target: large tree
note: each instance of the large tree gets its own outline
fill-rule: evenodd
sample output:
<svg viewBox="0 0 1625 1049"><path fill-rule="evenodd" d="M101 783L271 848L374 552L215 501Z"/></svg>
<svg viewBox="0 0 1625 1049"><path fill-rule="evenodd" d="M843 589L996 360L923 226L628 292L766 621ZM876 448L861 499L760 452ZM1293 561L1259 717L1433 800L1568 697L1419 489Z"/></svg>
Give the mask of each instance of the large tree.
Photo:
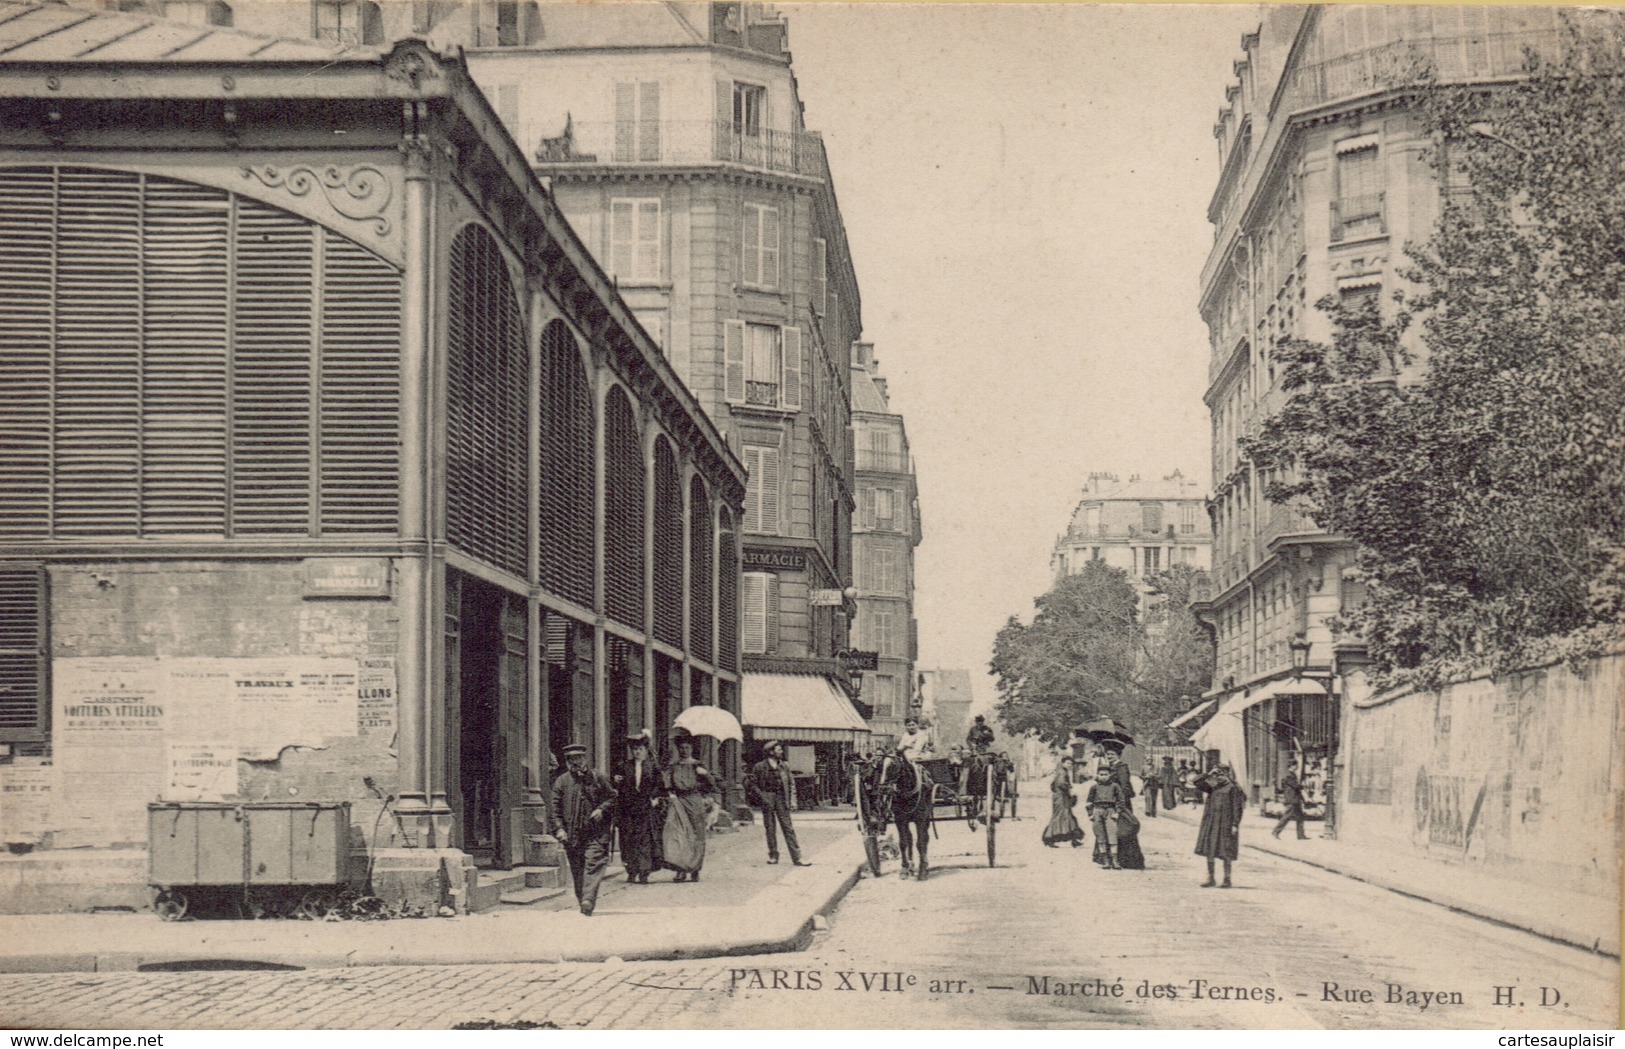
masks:
<svg viewBox="0 0 1625 1049"><path fill-rule="evenodd" d="M1409 288L1396 293L1397 308L1384 314L1376 303L1320 302L1335 322L1332 343L1291 342L1280 354L1287 402L1244 449L1259 467L1276 473L1267 497L1299 504L1322 527L1355 541L1369 603L1334 624L1363 638L1387 677L1433 684L1476 665L1502 670L1557 654L1586 652L1617 631L1625 604L1625 195L1625 67L1617 18L1573 30L1565 56L1552 62L1530 58L1528 78L1500 89L1428 87L1416 96L1437 142L1434 165L1448 193L1440 224L1427 243L1410 247Z"/></svg>
<svg viewBox="0 0 1625 1049"><path fill-rule="evenodd" d="M1078 574L1064 577L1047 593L1036 599L1036 611L1029 625L1012 616L996 637L991 665L1000 697L995 711L1001 723L1013 734L1034 732L1051 745L1067 740L1074 726L1095 717L1110 716L1146 739L1182 707L1182 700L1205 689L1211 670L1211 644L1189 615L1189 599L1199 577L1185 566L1152 578L1154 600L1144 621L1139 614L1137 591L1126 573L1101 561L1089 561Z"/></svg>

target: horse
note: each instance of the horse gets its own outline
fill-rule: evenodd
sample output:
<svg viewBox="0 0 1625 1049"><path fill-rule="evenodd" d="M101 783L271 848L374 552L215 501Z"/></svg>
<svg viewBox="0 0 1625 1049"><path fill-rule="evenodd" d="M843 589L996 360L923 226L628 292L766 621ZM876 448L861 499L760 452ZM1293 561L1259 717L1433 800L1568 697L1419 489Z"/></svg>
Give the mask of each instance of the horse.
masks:
<svg viewBox="0 0 1625 1049"><path fill-rule="evenodd" d="M897 828L903 876L924 880L928 871L928 839L932 821L935 798L933 781L919 766L896 754L887 756L881 763L877 784L882 810ZM917 872L913 862L913 855L917 846L919 858Z"/></svg>

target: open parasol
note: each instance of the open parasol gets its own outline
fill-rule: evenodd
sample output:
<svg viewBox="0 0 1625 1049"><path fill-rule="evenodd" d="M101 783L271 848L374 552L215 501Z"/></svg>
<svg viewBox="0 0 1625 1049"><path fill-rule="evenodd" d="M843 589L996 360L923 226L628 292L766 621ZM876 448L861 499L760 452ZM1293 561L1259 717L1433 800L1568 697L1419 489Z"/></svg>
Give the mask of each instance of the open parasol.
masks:
<svg viewBox="0 0 1625 1049"><path fill-rule="evenodd" d="M1126 747L1134 743L1134 736L1111 718L1101 718L1088 722L1073 731L1077 735L1097 743L1116 743Z"/></svg>
<svg viewBox="0 0 1625 1049"><path fill-rule="evenodd" d="M673 728L683 728L693 735L714 737L720 741L732 740L743 742L742 728L735 716L720 707L704 705L695 705L684 710L674 719Z"/></svg>

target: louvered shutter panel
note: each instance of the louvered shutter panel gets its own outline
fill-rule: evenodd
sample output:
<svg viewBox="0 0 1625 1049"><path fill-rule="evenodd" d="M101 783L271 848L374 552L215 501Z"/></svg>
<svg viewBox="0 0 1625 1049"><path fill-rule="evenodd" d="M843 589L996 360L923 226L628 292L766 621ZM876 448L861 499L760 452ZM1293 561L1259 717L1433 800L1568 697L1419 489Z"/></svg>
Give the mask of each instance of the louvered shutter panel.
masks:
<svg viewBox="0 0 1625 1049"><path fill-rule="evenodd" d="M811 304L814 311L821 316L825 314L827 306L827 241L816 237L813 241L813 253L811 275Z"/></svg>
<svg viewBox="0 0 1625 1049"><path fill-rule="evenodd" d="M741 212L742 245L741 252L741 283L756 285L761 284L761 231L762 219L765 209L753 205L743 204Z"/></svg>
<svg viewBox="0 0 1625 1049"><path fill-rule="evenodd" d="M347 239L328 234L325 241L321 322L321 380L319 386L320 529L323 534L390 534L398 531L399 463L399 352L401 333L401 277L393 266ZM517 389L505 393L507 419L519 430L505 436L510 513L519 513L525 487L522 414L524 407ZM516 344L511 345L501 381L521 382L524 378Z"/></svg>
<svg viewBox="0 0 1625 1049"><path fill-rule="evenodd" d="M784 327L782 331L782 378L781 407L798 410L802 407L802 333L798 327Z"/></svg>
<svg viewBox="0 0 1625 1049"><path fill-rule="evenodd" d="M42 565L0 565L0 741L28 741L44 739L49 715L48 662L48 607L45 570Z"/></svg>
<svg viewBox="0 0 1625 1049"><path fill-rule="evenodd" d="M231 198L217 189L152 177L146 183L143 207L142 410L141 535L222 535L225 529L227 482L227 378L231 335L229 273Z"/></svg>
<svg viewBox="0 0 1625 1049"><path fill-rule="evenodd" d="M876 518L876 509L875 490L871 488L864 488L860 494L860 500L861 524L866 527L874 527Z"/></svg>
<svg viewBox="0 0 1625 1049"><path fill-rule="evenodd" d="M713 159L725 161L733 158L732 110L733 102L733 83L729 80L720 79L715 82L715 149Z"/></svg>
<svg viewBox="0 0 1625 1049"><path fill-rule="evenodd" d="M777 534L780 529L780 460L779 450L774 448L762 448L761 454L760 517L760 530L767 534Z"/></svg>
<svg viewBox="0 0 1625 1049"><path fill-rule="evenodd" d="M235 349L232 377L233 530L236 535L301 534L309 533L311 397L312 393L312 302L316 286L313 270L314 230L308 223L277 209L240 198L237 219Z"/></svg>
<svg viewBox="0 0 1625 1049"><path fill-rule="evenodd" d="M766 651L770 653L778 651L781 637L780 610L780 593L779 578L776 573L765 574L764 614L766 629Z"/></svg>
<svg viewBox="0 0 1625 1049"><path fill-rule="evenodd" d="M774 208L762 208L760 212L761 218L760 251L761 259L761 274L759 282L763 287L777 287L779 282L780 231L778 210Z"/></svg>
<svg viewBox="0 0 1625 1049"><path fill-rule="evenodd" d="M481 47L493 47L499 44L498 0L480 0L477 4L478 34L477 38Z"/></svg>
<svg viewBox="0 0 1625 1049"><path fill-rule="evenodd" d="M644 161L657 161L661 160L660 139L660 82L645 82L639 85L639 100L640 104L638 146L639 150L638 159Z"/></svg>
<svg viewBox="0 0 1625 1049"><path fill-rule="evenodd" d="M633 262L635 211L635 202L627 200L613 200L611 204L610 226L609 271L616 278L629 279L634 275Z"/></svg>
<svg viewBox="0 0 1625 1049"><path fill-rule="evenodd" d="M12 168L0 170L0 461L0 539L46 538L50 532L53 407L53 346L56 174L50 168Z"/></svg>
<svg viewBox="0 0 1625 1049"><path fill-rule="evenodd" d="M743 631L742 646L745 653L761 653L767 651L767 576L760 573L746 573L741 580L741 591L743 608L742 625Z"/></svg>
<svg viewBox="0 0 1625 1049"><path fill-rule="evenodd" d="M662 274L661 255L661 239L662 229L660 200L640 200L637 205L636 238L634 252L634 272L639 280L659 280Z"/></svg>
<svg viewBox="0 0 1625 1049"><path fill-rule="evenodd" d="M677 465L669 443L663 436L655 441L655 515L654 542L655 554L654 631L657 638L675 646L681 646L683 621L683 564L684 560L682 491Z"/></svg>
<svg viewBox="0 0 1625 1049"><path fill-rule="evenodd" d="M605 573L606 611L621 623L642 630L645 624L645 545L646 493L645 470L635 412L625 391L617 386L607 394L605 409L606 466L605 473Z"/></svg>
<svg viewBox="0 0 1625 1049"><path fill-rule="evenodd" d="M725 399L730 403L744 403L746 395L745 345L745 323L738 320L724 320L724 347Z"/></svg>
<svg viewBox="0 0 1625 1049"><path fill-rule="evenodd" d="M140 264L140 178L123 173L64 168L59 172L58 233L58 275L56 292L55 531L61 537L136 535L139 490L141 283Z"/></svg>
<svg viewBox="0 0 1625 1049"><path fill-rule="evenodd" d="M741 459L747 472L744 511L741 527L747 532L760 531L760 479L762 470L761 463L761 449L753 446L745 446Z"/></svg>
<svg viewBox="0 0 1625 1049"><path fill-rule="evenodd" d="M624 82L615 84L615 134L613 159L619 163L634 160L637 140L637 83Z"/></svg>
<svg viewBox="0 0 1625 1049"><path fill-rule="evenodd" d="M689 486L690 642L691 650L697 657L712 661L714 612L713 607L716 578L713 545L716 539L709 497L703 481L697 476L692 478Z"/></svg>

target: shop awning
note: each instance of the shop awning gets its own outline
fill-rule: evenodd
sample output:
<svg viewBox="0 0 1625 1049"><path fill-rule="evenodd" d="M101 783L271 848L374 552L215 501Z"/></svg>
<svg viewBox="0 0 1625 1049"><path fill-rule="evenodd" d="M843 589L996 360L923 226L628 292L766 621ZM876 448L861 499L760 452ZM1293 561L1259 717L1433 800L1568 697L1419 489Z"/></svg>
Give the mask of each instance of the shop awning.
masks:
<svg viewBox="0 0 1625 1049"><path fill-rule="evenodd" d="M1214 706L1218 702L1217 698L1201 703L1182 714L1167 725L1170 729L1182 726Z"/></svg>
<svg viewBox="0 0 1625 1049"><path fill-rule="evenodd" d="M742 722L755 740L775 739L803 743L834 742L858 742L869 734L869 728L850 703L829 679L821 676L757 673L745 673L742 684Z"/></svg>

